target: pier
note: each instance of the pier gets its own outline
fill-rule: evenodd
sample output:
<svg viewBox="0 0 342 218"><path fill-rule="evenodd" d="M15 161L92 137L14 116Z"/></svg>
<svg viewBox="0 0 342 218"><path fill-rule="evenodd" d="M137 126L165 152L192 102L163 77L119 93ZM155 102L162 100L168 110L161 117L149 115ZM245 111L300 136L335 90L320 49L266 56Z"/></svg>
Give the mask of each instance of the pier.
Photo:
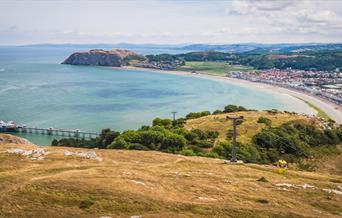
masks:
<svg viewBox="0 0 342 218"><path fill-rule="evenodd" d="M11 121L8 123L2 122L0 126L0 132L14 132L23 133L36 134L47 135L64 136L66 137L90 139L95 138L100 134L96 132L94 132L82 131L78 129L74 130L62 129L56 129L51 127L49 128L29 127L28 127L24 125L16 125L15 122Z"/></svg>

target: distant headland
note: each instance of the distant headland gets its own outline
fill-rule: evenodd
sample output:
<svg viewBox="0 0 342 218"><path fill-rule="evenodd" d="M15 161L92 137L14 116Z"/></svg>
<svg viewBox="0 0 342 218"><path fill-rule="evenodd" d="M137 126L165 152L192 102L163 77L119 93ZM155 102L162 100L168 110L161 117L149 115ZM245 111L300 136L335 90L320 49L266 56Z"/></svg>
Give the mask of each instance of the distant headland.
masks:
<svg viewBox="0 0 342 218"><path fill-rule="evenodd" d="M77 52L70 55L62 64L82 65L105 66L121 67L122 66L127 65L128 61L133 59L140 60L144 59L144 56L128 50L118 49L112 50L95 49L85 52Z"/></svg>

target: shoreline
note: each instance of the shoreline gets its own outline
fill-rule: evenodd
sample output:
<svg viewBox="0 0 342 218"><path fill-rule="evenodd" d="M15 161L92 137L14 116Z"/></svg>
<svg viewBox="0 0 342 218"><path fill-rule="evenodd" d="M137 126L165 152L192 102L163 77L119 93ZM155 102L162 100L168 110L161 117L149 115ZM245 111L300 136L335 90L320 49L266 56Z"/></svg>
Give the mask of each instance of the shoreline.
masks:
<svg viewBox="0 0 342 218"><path fill-rule="evenodd" d="M114 69L125 70L132 70L150 72L175 75L182 76L188 76L225 82L251 87L252 86L256 88L279 93L281 94L285 94L298 99L304 103L308 105L315 114L317 116L318 111L310 107L307 103L308 102L314 105L318 108L323 111L333 120L338 124L342 124L342 107L334 103L327 100L314 95L296 90L263 83L254 82L246 80L240 79L221 76L212 75L203 73L199 73L195 74L190 72L182 71L163 70L157 69L143 68L128 66L123 67L110 67Z"/></svg>

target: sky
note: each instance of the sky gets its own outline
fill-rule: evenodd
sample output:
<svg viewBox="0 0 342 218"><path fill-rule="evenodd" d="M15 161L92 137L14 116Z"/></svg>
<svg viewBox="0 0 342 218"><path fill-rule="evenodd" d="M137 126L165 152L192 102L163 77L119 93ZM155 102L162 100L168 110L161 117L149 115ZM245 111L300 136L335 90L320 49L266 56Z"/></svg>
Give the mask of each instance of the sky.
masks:
<svg viewBox="0 0 342 218"><path fill-rule="evenodd" d="M216 1L148 0L125 1L113 0L95 0L91 1L75 0L0 0L0 45L15 45L45 43L120 43L124 42L129 43L177 44L190 43L199 43L222 44L257 42L258 43L296 43L319 42L333 43L342 41L342 0L246 0Z"/></svg>

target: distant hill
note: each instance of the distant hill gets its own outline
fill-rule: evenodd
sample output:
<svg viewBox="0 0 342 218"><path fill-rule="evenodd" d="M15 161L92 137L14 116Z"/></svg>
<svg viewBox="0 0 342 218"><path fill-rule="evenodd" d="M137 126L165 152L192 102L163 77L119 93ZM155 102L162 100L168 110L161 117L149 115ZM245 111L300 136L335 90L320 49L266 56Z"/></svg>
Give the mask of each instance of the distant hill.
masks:
<svg viewBox="0 0 342 218"><path fill-rule="evenodd" d="M21 47L43 47L50 48L54 47L58 48L59 47L94 48L100 48L104 49L117 48L134 50L135 49L164 49L186 51L205 51L212 50L235 53L240 53L253 51L260 52L289 52L313 50L315 51L320 50L342 50L342 43L280 43L274 44L252 43L221 44L143 44L121 43L114 44L102 43L96 44L39 44L25 45Z"/></svg>
<svg viewBox="0 0 342 218"><path fill-rule="evenodd" d="M70 55L62 64L81 65L105 66L112 66L119 67L126 64L126 60L129 59L144 59L144 57L134 52L128 50L124 50L120 49L112 50L95 49L87 52L77 52Z"/></svg>

